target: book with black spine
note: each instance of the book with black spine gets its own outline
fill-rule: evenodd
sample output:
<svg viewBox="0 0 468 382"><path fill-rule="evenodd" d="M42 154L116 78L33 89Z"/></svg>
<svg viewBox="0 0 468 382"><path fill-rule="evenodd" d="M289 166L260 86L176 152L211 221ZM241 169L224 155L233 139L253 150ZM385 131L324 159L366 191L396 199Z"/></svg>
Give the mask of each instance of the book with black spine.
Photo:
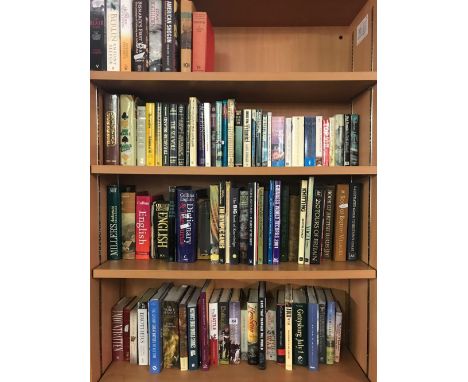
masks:
<svg viewBox="0 0 468 382"><path fill-rule="evenodd" d="M248 246L247 257L249 265L256 265L256 259L255 255L256 249L256 228L257 196L257 182L248 182L249 202L249 213L248 220L249 218L248 229Z"/></svg>
<svg viewBox="0 0 468 382"><path fill-rule="evenodd" d="M177 138L178 140L178 120L177 122L178 115L177 113L178 109L178 105L171 102L169 112L169 166L177 166L178 159L177 155L178 145Z"/></svg>
<svg viewBox="0 0 468 382"><path fill-rule="evenodd" d="M133 0L133 21L134 25L133 30L132 59L132 71L139 72L143 72L148 71L149 63L149 8L148 10L149 3L145 0Z"/></svg>
<svg viewBox="0 0 468 382"><path fill-rule="evenodd" d="M348 221L347 244L347 252L346 259L350 261L354 260L358 260L360 255L361 212L362 184L360 183L351 183L349 186L349 202Z"/></svg>
<svg viewBox="0 0 468 382"><path fill-rule="evenodd" d="M239 264L240 260L240 247L239 224L239 191L240 191L238 187L232 187L231 190L231 204L230 202L231 210L230 228L231 232L230 238L231 254L230 263L235 264Z"/></svg>
<svg viewBox="0 0 468 382"><path fill-rule="evenodd" d="M232 289L228 288L224 288L219 299L218 306L218 350L219 364L229 364L230 344L230 335L229 312L229 303L232 293Z"/></svg>
<svg viewBox="0 0 468 382"><path fill-rule="evenodd" d="M177 106L177 166L185 166L185 152L186 154L185 143L186 145L185 139L186 131L185 133L186 123L185 119L186 113L186 105L180 102Z"/></svg>
<svg viewBox="0 0 468 382"><path fill-rule="evenodd" d="M249 230L249 191L241 189L239 192L239 243L240 259L240 263L244 264L248 264L248 252Z"/></svg>
<svg viewBox="0 0 468 382"><path fill-rule="evenodd" d="M204 103L200 102L197 106L198 106L197 140L197 165L203 167L206 165L205 156L205 131L204 114L205 116L204 109Z"/></svg>
<svg viewBox="0 0 468 382"><path fill-rule="evenodd" d="M285 288L281 288L277 291L276 306L276 347L277 363L285 363Z"/></svg>
<svg viewBox="0 0 468 382"><path fill-rule="evenodd" d="M350 166L359 166L359 114L351 114L350 140Z"/></svg>
<svg viewBox="0 0 468 382"><path fill-rule="evenodd" d="M345 114L344 117L344 135L343 140L344 138L343 151L343 165L346 166L350 166L350 156L351 134L351 115L349 114Z"/></svg>
<svg viewBox="0 0 468 382"><path fill-rule="evenodd" d="M188 339L188 366L189 370L195 370L199 368L200 363L199 336L198 327L199 321L197 305L198 307L198 301L201 292L201 288L195 288L194 292L188 302L187 307L188 331L187 335Z"/></svg>
<svg viewBox="0 0 468 382"><path fill-rule="evenodd" d="M90 5L90 70L102 71L106 71L106 60L107 56L106 51L106 25L104 1L91 0Z"/></svg>
<svg viewBox="0 0 468 382"><path fill-rule="evenodd" d="M326 301L325 294L323 288L318 287L314 287L318 303L319 310L318 341L318 347L319 363L326 364Z"/></svg>
<svg viewBox="0 0 468 382"><path fill-rule="evenodd" d="M167 260L169 256L169 202L159 200L154 202L152 207L153 211L152 223L153 221L154 244L152 247L151 257L156 259L160 259Z"/></svg>
<svg viewBox="0 0 468 382"><path fill-rule="evenodd" d="M308 346L307 342L308 334L308 327L307 314L308 310L307 303L307 297L303 288L293 290L293 341L293 364L300 366L308 366Z"/></svg>
<svg viewBox="0 0 468 382"><path fill-rule="evenodd" d="M310 261L311 264L320 264L320 253L321 243L322 223L323 211L322 207L324 188L320 185L316 185L314 189L313 205L312 212L311 242L311 246Z"/></svg>
<svg viewBox="0 0 468 382"><path fill-rule="evenodd" d="M292 370L293 360L293 292L291 284L286 284L284 290L285 288L285 370Z"/></svg>
<svg viewBox="0 0 468 382"><path fill-rule="evenodd" d="M188 371L188 335L188 327L189 323L188 316L188 310L187 308L188 302L195 288L194 286L189 286L184 295L179 305L179 341L180 371Z"/></svg>
<svg viewBox="0 0 468 382"><path fill-rule="evenodd" d="M266 369L266 284L263 280L259 282L258 299L258 369Z"/></svg>
<svg viewBox="0 0 468 382"><path fill-rule="evenodd" d="M218 240L219 258L219 263L224 264L226 261L226 181L221 181L219 184L219 208L218 217L219 221L218 230L218 234L219 242Z"/></svg>
<svg viewBox="0 0 468 382"><path fill-rule="evenodd" d="M324 191L324 198L323 205L324 203L323 235L323 255L322 255L324 259L331 259L333 252L334 223L335 201L335 185L326 185Z"/></svg>
<svg viewBox="0 0 468 382"><path fill-rule="evenodd" d="M211 166L213 167L217 167L216 159L217 151L217 122L216 107L216 103L214 103L211 107L210 120L211 118L210 127L211 130L210 135L211 143L210 147L211 151L210 156L211 154Z"/></svg>

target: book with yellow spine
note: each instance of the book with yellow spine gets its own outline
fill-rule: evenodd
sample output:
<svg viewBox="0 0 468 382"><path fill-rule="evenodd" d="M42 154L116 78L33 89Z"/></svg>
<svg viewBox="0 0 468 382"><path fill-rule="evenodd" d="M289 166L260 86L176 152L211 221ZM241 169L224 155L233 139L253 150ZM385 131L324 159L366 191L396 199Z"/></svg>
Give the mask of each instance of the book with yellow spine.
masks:
<svg viewBox="0 0 468 382"><path fill-rule="evenodd" d="M146 103L146 166L154 166L155 164L155 103Z"/></svg>
<svg viewBox="0 0 468 382"><path fill-rule="evenodd" d="M155 129L156 133L155 140L155 166L162 166L163 146L163 142L162 138L163 134L162 129L163 131L162 124L162 103L157 101L156 106L156 115L155 122L156 120Z"/></svg>

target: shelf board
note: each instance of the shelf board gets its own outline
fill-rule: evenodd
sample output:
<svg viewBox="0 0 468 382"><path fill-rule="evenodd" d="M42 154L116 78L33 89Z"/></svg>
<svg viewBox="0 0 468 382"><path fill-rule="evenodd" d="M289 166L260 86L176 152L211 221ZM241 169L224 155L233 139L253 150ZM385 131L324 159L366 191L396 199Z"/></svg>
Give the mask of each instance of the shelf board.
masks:
<svg viewBox="0 0 468 382"><path fill-rule="evenodd" d="M286 371L284 366L272 361L267 361L266 370L260 370L255 366L243 361L238 365L219 365L215 367L211 367L209 371L182 371L175 369L165 369L159 374L150 374L148 367L133 365L128 362L113 362L108 368L99 382L150 381L175 382L186 381L218 382L241 381L272 382L278 381L289 382L301 381L328 382L332 381L349 382L368 382L367 378L353 357L347 349L342 349L340 364L326 365L319 364L319 372L311 372L305 367L293 366L293 371Z"/></svg>
<svg viewBox="0 0 468 382"><path fill-rule="evenodd" d="M225 72L195 72L191 73L173 72L122 72L90 71L90 77L91 81L108 92L115 93L128 93L155 99L162 99L168 102L179 102L187 100L189 96L196 96L207 101L219 99L234 98L242 102L348 102L361 93L377 83L377 72Z"/></svg>
<svg viewBox="0 0 468 382"><path fill-rule="evenodd" d="M284 0L238 0L234 1L228 0L194 0L195 8L199 11L207 12L214 26L232 27L237 26L273 27L298 26L349 26L359 11L365 4L367 0L296 0L292 3Z"/></svg>
<svg viewBox="0 0 468 382"><path fill-rule="evenodd" d="M136 166L102 165L91 165L91 174L98 174L135 175L173 175L196 176L294 176L345 175L377 175L377 166L346 166L326 167L322 166L312 167L200 167L172 166L168 167L152 166Z"/></svg>
<svg viewBox="0 0 468 382"><path fill-rule="evenodd" d="M206 260L198 261L194 263L184 263L168 262L160 260L112 260L103 263L93 270L93 278L122 279L208 279L228 280L232 279L255 280L300 280L311 279L315 280L326 279L371 279L376 278L376 270L361 261L347 262L324 261L319 265L300 265L296 263L281 263L277 265L263 265L251 266L243 264L234 265L224 264L213 264Z"/></svg>

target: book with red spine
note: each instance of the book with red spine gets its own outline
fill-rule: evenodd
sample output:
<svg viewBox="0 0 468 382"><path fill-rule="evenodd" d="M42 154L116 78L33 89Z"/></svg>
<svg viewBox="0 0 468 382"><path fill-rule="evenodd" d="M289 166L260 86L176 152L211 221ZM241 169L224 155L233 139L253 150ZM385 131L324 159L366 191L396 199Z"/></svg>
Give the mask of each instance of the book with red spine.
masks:
<svg viewBox="0 0 468 382"><path fill-rule="evenodd" d="M329 162L330 154L330 128L329 119L324 117L322 122L323 128L323 132L322 139L323 137L322 154L322 165L325 166L329 166L330 160Z"/></svg>
<svg viewBox="0 0 468 382"><path fill-rule="evenodd" d="M193 22L192 55L192 72L210 72L214 71L214 60L215 56L214 51L215 47L214 34L211 22L206 12L193 12L193 16L192 18Z"/></svg>
<svg viewBox="0 0 468 382"><path fill-rule="evenodd" d="M136 222L135 226L136 240L136 260L145 260L150 258L150 254L151 246L150 248L151 238L151 207L153 199L152 197L146 194L138 194L136 197L136 216L135 220Z"/></svg>
<svg viewBox="0 0 468 382"><path fill-rule="evenodd" d="M112 334L112 361L120 361L124 360L123 333L123 311L124 307L128 305L132 298L130 297L123 297L112 307L111 316L112 328L111 326Z"/></svg>
<svg viewBox="0 0 468 382"><path fill-rule="evenodd" d="M135 296L131 297L127 305L123 309L123 353L125 361L130 361L130 313L136 305L139 299Z"/></svg>

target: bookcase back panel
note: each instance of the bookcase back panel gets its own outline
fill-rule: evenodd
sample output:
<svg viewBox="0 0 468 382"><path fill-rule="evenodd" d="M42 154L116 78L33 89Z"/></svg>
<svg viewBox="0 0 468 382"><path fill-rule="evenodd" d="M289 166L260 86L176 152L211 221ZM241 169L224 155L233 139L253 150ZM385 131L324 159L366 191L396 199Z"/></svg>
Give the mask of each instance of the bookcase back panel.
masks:
<svg viewBox="0 0 468 382"><path fill-rule="evenodd" d="M365 373L367 373L368 339L368 284L369 286L368 280L350 280L350 294L349 317L350 321L349 344L349 348Z"/></svg>
<svg viewBox="0 0 468 382"><path fill-rule="evenodd" d="M216 48L215 71L221 72L225 71L232 72L261 72L266 71L275 72L328 71L351 71L352 64L351 45L351 37L348 27L293 27L289 28L273 27L222 27L215 29L215 44Z"/></svg>
<svg viewBox="0 0 468 382"><path fill-rule="evenodd" d="M349 34L352 34L352 47L353 51L352 55L353 59L352 68L353 71L371 71L377 69L373 69L373 59L374 36L373 34L376 29L374 23L376 16L374 9L375 0L369 0L364 6L355 18L350 26ZM365 19L367 15L367 35L358 43L357 38L358 34L357 29L358 25L363 21L362 27L365 23ZM359 33L360 37L361 33Z"/></svg>

